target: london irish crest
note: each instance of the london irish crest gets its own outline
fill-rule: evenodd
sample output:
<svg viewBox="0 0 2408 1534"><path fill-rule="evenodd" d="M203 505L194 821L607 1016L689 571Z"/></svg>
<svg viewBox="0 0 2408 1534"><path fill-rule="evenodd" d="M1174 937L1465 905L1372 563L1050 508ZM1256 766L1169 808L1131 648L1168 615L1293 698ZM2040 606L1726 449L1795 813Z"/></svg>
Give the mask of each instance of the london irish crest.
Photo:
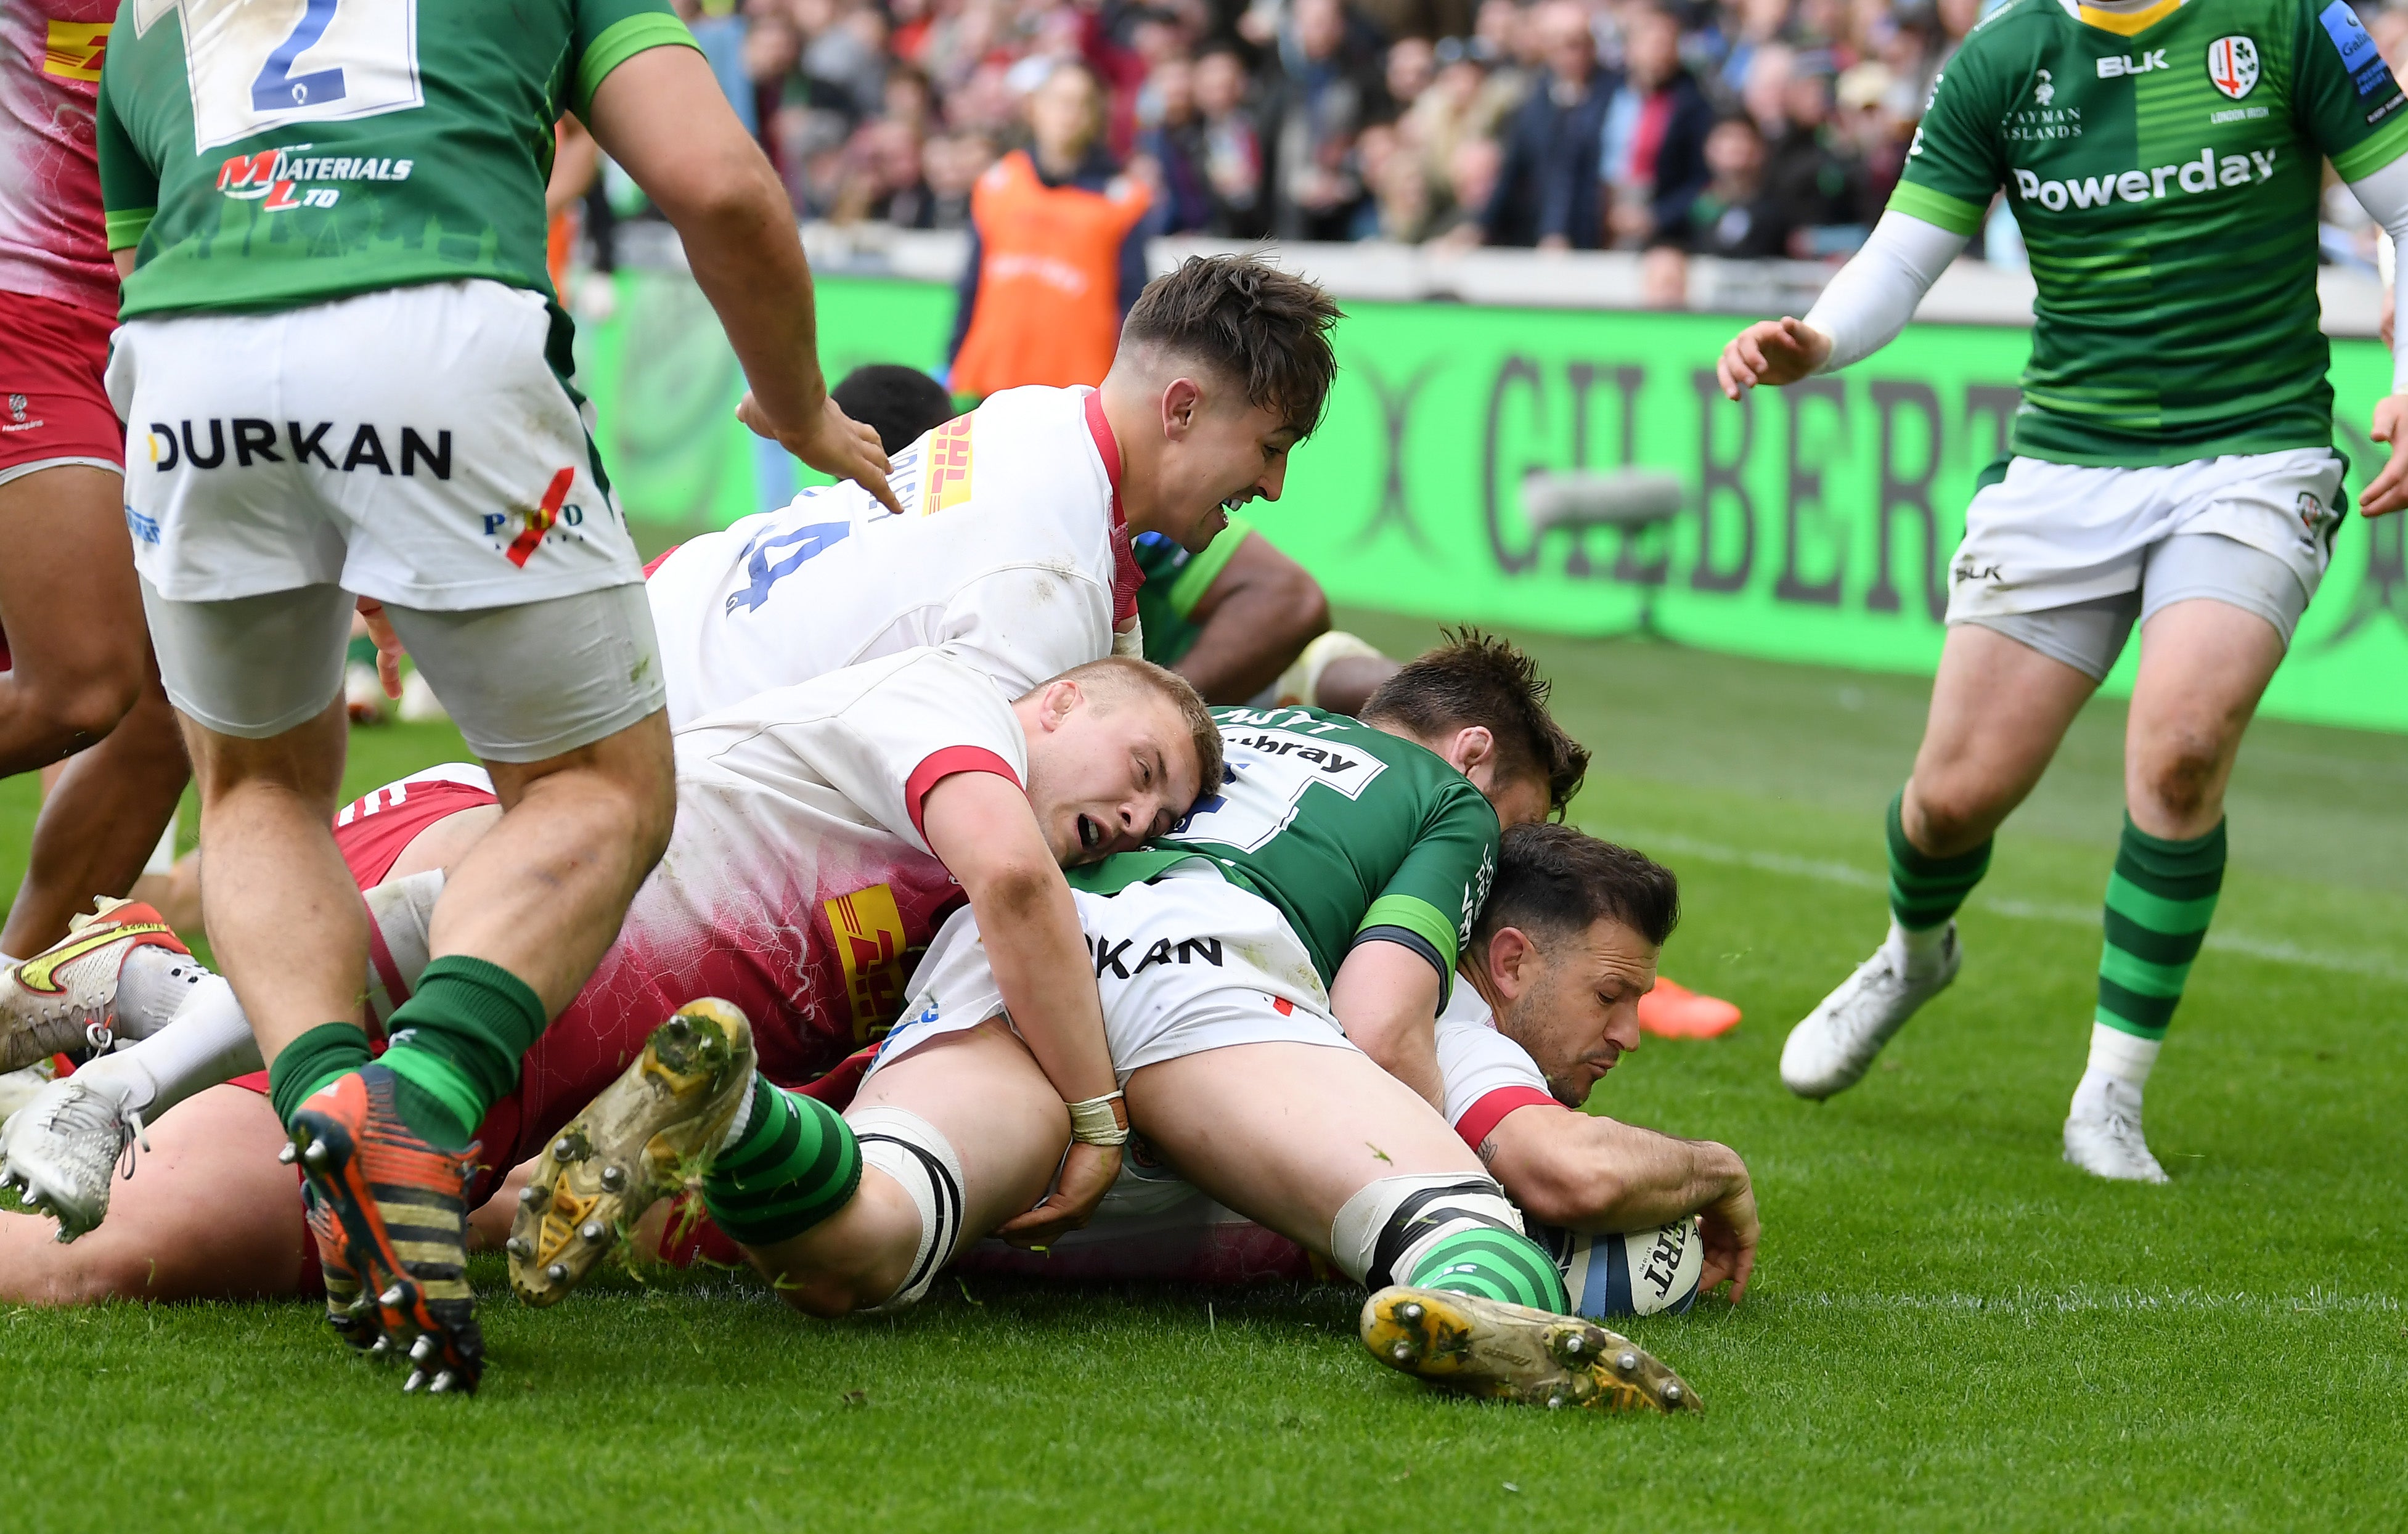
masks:
<svg viewBox="0 0 2408 1534"><path fill-rule="evenodd" d="M2253 39L2244 36L2228 36L2210 44L2206 56L2207 74L2214 87L2229 98L2238 100L2249 94L2259 78L2258 53Z"/></svg>

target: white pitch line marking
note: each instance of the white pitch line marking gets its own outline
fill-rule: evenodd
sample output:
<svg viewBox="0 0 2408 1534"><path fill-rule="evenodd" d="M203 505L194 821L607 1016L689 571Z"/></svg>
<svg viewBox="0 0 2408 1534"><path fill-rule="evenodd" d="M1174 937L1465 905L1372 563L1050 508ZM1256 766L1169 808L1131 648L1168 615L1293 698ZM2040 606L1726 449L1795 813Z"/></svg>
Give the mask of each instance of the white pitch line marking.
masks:
<svg viewBox="0 0 2408 1534"><path fill-rule="evenodd" d="M1622 833L1632 844L1704 861L1864 890L1887 891L1887 875L1840 862L1733 848L1673 833L1633 830ZM2298 966L2408 984L2408 971L2375 958L2339 953L2237 931L2211 929L2203 946L2207 949L2273 963ZM2102 920L2100 908L1975 895L1968 903L1977 909L2011 919L2098 927Z"/></svg>

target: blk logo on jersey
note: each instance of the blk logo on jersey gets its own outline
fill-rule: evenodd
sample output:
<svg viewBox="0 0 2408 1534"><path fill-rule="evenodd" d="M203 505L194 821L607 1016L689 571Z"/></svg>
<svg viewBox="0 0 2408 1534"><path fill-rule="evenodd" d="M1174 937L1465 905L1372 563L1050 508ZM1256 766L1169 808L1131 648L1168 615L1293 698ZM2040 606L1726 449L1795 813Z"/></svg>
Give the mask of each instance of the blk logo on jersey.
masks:
<svg viewBox="0 0 2408 1534"><path fill-rule="evenodd" d="M2137 59L2129 54L2101 58L2097 63L2097 77L2103 79L2140 75L2171 67L2167 58L2167 49L2143 51Z"/></svg>
<svg viewBox="0 0 2408 1534"><path fill-rule="evenodd" d="M2206 55L2206 67L2210 80L2221 93L2233 100L2239 100L2248 95L2258 80L2260 70L2258 50L2252 37L2235 35L2220 38L2209 45Z"/></svg>

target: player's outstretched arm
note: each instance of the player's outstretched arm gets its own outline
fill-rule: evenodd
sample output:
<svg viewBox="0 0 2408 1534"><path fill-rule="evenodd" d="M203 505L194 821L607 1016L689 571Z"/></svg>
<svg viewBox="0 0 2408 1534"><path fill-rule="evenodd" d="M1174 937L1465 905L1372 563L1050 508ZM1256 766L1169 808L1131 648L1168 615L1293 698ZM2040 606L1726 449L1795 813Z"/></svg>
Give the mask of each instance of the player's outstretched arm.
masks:
<svg viewBox="0 0 2408 1534"><path fill-rule="evenodd" d="M1174 667L1211 704L1240 704L1274 683L1311 641L1329 628L1328 600L1315 578L1253 529L1246 529L1226 565L1217 572L1188 615L1202 627L1192 646Z"/></svg>
<svg viewBox="0 0 2408 1534"><path fill-rule="evenodd" d="M1821 368L1833 351L1830 337L1792 316L1776 321L1758 322L1745 328L1726 346L1718 365L1718 376L1726 397L1737 401L1744 390L1760 385L1780 386L1799 381Z"/></svg>
<svg viewBox="0 0 2408 1534"><path fill-rule="evenodd" d="M959 772L940 780L922 799L923 828L928 846L965 889L998 987L1016 1030L1066 1104L1110 1096L1116 1085L1092 962L1068 886L1023 791L1010 780L986 772ZM999 1233L1019 1243L1035 1245L1084 1226L1121 1169L1119 1148L1073 1142L1054 1193L1044 1203L1007 1224Z"/></svg>
<svg viewBox="0 0 2408 1534"><path fill-rule="evenodd" d="M728 105L706 60L691 48L659 47L638 53L611 70L595 90L586 119L595 139L652 199L679 232L695 279L717 312L751 386L738 417L816 469L862 485L900 513L885 477L890 465L872 430L850 420L829 397L817 357L812 283L788 198L773 169Z"/></svg>
<svg viewBox="0 0 2408 1534"><path fill-rule="evenodd" d="M1555 1106L1535 1104L1506 1114L1480 1148L1484 1159L1518 1206L1547 1224L1593 1232L1620 1232L1648 1228L1695 1214L1702 1216L1707 1269L1699 1288L1708 1291L1726 1279L1733 1281L1731 1297L1736 1303L1751 1272L1759 1232L1750 1176L1738 1154L1716 1142L1686 1140Z"/></svg>
<svg viewBox="0 0 2408 1534"><path fill-rule="evenodd" d="M2374 407L2371 435L2372 440L2391 448L2390 459L2362 491L2359 503L2363 514L2372 518L2408 509L2408 327L2398 323L2397 307L2401 299L2397 280L2386 280L2382 338L2394 354L2394 389ZM2408 156L2403 156L2348 184L2355 196L2389 237L2385 252L2389 255L2408 235ZM2396 279L2396 271L2386 271L2386 279Z"/></svg>
<svg viewBox="0 0 2408 1534"><path fill-rule="evenodd" d="M1964 248L1969 238L1908 213L1885 212L1864 247L1836 274L1802 321L1789 318L1750 325L1727 345L1717 370L1726 396L1736 401L1749 387L1792 383L1817 372L1835 371L1880 350L1902 331L1925 294Z"/></svg>
<svg viewBox="0 0 2408 1534"><path fill-rule="evenodd" d="M1358 943L1342 962L1329 988L1332 1011L1350 1039L1376 1063L1444 1113L1444 1088L1435 1043L1436 1015L1441 1001L1438 977L1429 960L1417 951L1396 941L1370 940Z"/></svg>

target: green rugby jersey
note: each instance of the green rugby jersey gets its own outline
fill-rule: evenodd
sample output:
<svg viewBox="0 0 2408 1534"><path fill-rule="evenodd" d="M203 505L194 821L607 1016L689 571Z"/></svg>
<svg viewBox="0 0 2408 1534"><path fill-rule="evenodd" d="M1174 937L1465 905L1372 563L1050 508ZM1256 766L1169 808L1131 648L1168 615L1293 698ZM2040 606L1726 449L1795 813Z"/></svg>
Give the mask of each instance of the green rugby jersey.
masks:
<svg viewBox="0 0 2408 1534"><path fill-rule="evenodd" d="M1168 839L1068 874L1074 888L1108 895L1199 856L1279 908L1310 953L1326 986L1358 939L1371 933L1419 951L1439 969L1443 988L1493 880L1500 827L1494 810L1469 781L1427 749L1345 716L1302 708L1215 710L1228 762L1221 790L1202 799Z"/></svg>
<svg viewBox="0 0 2408 1534"><path fill-rule="evenodd" d="M547 270L544 194L560 112L585 112L601 79L630 56L658 45L695 45L666 0L123 0L104 66L95 129L110 249L137 248L136 266L123 286L122 315L195 310L275 310L414 283L480 278L552 295Z"/></svg>
<svg viewBox="0 0 2408 1534"><path fill-rule="evenodd" d="M1133 541L1133 554L1144 580L1138 592L1138 609L1142 630L1145 659L1160 666L1172 666L1191 649L1203 626L1190 616L1198 601L1223 570L1253 526L1234 516L1201 553L1192 553L1173 539L1159 534L1141 535Z"/></svg>
<svg viewBox="0 0 2408 1534"><path fill-rule="evenodd" d="M2128 35L2075 19L2062 0L2014 0L1980 22L1944 69L1889 208L1964 235L1976 230L1994 190L2006 189L2038 288L2031 353L2011 445L2015 453L2068 464L2143 466L2330 444L2332 398L2315 284L2320 160L2329 156L2344 180L2363 178L2408 151L2408 102L2344 0L2189 0Z"/></svg>

